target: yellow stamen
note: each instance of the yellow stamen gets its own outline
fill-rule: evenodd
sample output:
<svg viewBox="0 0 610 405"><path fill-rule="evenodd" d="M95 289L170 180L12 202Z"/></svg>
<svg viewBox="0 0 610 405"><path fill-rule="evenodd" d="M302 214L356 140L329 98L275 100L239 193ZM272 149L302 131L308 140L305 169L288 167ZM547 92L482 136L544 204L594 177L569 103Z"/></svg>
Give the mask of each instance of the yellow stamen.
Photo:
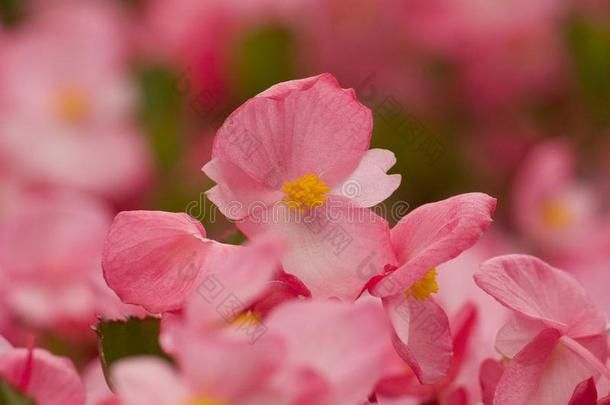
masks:
<svg viewBox="0 0 610 405"><path fill-rule="evenodd" d="M293 181L288 181L284 183L282 190L287 196L281 200L289 206L289 207L303 212L305 208L313 208L323 206L326 200L326 193L330 192L330 188L315 174L309 173Z"/></svg>
<svg viewBox="0 0 610 405"><path fill-rule="evenodd" d="M238 315L232 322L233 325L238 327L256 324L260 324L261 320L258 314L254 312L250 311Z"/></svg>
<svg viewBox="0 0 610 405"><path fill-rule="evenodd" d="M411 294L414 298L418 300L423 301L429 298L431 294L439 292L439 288L436 279L437 274L437 270L433 268L421 279L413 284L410 289L405 292L405 297L408 299Z"/></svg>
<svg viewBox="0 0 610 405"><path fill-rule="evenodd" d="M550 229L559 231L568 228L572 222L572 218L569 207L565 202L559 199L554 199L546 202L542 207L542 219L545 225L549 227Z"/></svg>
<svg viewBox="0 0 610 405"><path fill-rule="evenodd" d="M86 119L89 113L90 109L89 101L86 93L79 89L74 87L68 87L61 90L57 95L56 102L57 114L63 119L72 123L79 123Z"/></svg>

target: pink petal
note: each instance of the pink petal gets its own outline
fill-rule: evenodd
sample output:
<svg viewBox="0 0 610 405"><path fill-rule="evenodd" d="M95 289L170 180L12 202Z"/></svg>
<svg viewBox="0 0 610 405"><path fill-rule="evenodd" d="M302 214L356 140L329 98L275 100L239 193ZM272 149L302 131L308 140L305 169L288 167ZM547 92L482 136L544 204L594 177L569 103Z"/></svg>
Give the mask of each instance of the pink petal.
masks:
<svg viewBox="0 0 610 405"><path fill-rule="evenodd" d="M383 302L394 329L393 344L398 353L411 367L422 384L432 384L441 381L447 374L451 365L453 344L449 328L449 321L444 311L434 300L430 299L423 301L419 301L412 298L406 299L404 294L397 294L390 297L386 297Z"/></svg>
<svg viewBox="0 0 610 405"><path fill-rule="evenodd" d="M577 385L571 398L567 405L597 405L597 390L595 384L594 378L590 378L584 381L583 381Z"/></svg>
<svg viewBox="0 0 610 405"><path fill-rule="evenodd" d="M401 180L401 175L397 174L387 175L386 173L396 162L396 158L393 152L383 149L370 149L363 157L355 171L342 183L334 188L333 194L340 195L351 199L358 205L364 207L371 207L385 200L399 187Z"/></svg>
<svg viewBox="0 0 610 405"><path fill-rule="evenodd" d="M584 289L568 274L552 267L535 257L524 255L506 255L489 260L482 264L479 272L475 274L475 282L485 291L505 306L527 317L545 322L548 326L558 328L572 337L588 336L602 333L605 329L605 316L595 305Z"/></svg>
<svg viewBox="0 0 610 405"><path fill-rule="evenodd" d="M283 242L270 235L261 235L251 241L248 246L236 252L205 275L197 285L196 292L187 300L186 311L187 320L194 326L201 328L219 327L231 322L236 315L250 307L254 300L263 294L274 274L280 267L280 259L285 250ZM229 311L222 311L226 307Z"/></svg>
<svg viewBox="0 0 610 405"><path fill-rule="evenodd" d="M388 348L389 342L388 326L381 308L377 302L366 300L351 304L334 301L294 301L286 303L270 314L266 321L270 334L281 336L288 346L287 364L292 365L297 368L308 367L324 378L332 389L332 395L323 403L336 404L343 403L347 404L358 403L368 396L381 376L383 364L382 357Z"/></svg>
<svg viewBox="0 0 610 405"><path fill-rule="evenodd" d="M18 348L0 351L0 375L10 384L24 392L38 403L46 405L61 405L70 404L81 405L85 403L85 391L79 376L71 361L65 358L55 356L43 349L33 349L31 363L29 358L30 354L28 349ZM30 373L25 379L23 373Z"/></svg>
<svg viewBox="0 0 610 405"><path fill-rule="evenodd" d="M381 282L372 290L374 294L380 296L392 295L406 290L433 268L456 257L465 250L473 246L488 228L492 221L491 217L496 205L496 200L488 195L480 193L469 193L456 196L442 201L421 206L405 217L391 230L392 245L401 265L392 275Z"/></svg>
<svg viewBox="0 0 610 405"><path fill-rule="evenodd" d="M183 213L169 213L157 211L132 211L119 213L114 220L106 241L102 262L106 282L125 303L141 305L151 312L157 313L181 308L186 298L190 295L197 283L215 263L221 262L239 247L220 244L205 238L205 231L199 222Z"/></svg>
<svg viewBox="0 0 610 405"><path fill-rule="evenodd" d="M502 362L491 359L486 359L481 365L480 369L479 380L481 388L482 402L486 405L492 405L497 385L504 371L504 367Z"/></svg>
<svg viewBox="0 0 610 405"><path fill-rule="evenodd" d="M393 254L389 247L389 230L387 222L369 209L357 207L349 200L342 197L329 196L325 205L317 208L311 213L299 213L283 204L277 204L255 223L254 221L240 223L239 227L249 237L270 229L282 236L288 243L289 249L282 261L285 271L299 278L309 289L314 298L336 297L345 300L354 300L360 293L366 282L372 277L382 271L385 264L394 262Z"/></svg>
<svg viewBox="0 0 610 405"><path fill-rule="evenodd" d="M232 220L240 220L252 214L258 208L270 205L282 198L284 194L280 191L276 190L261 183L254 181L242 170L237 166L227 161L220 158L215 158L207 163L202 169L208 177L218 184L206 192L208 199L217 206L223 215Z"/></svg>
<svg viewBox="0 0 610 405"><path fill-rule="evenodd" d="M564 404L568 402L577 384L583 380L593 376L594 372L582 359L562 345L558 344L561 333L555 329L545 329L512 359L498 383L494 400L494 405L507 405L531 403L538 405L551 405Z"/></svg>
<svg viewBox="0 0 610 405"><path fill-rule="evenodd" d="M156 405L178 404L185 403L196 395L191 395L189 388L169 363L157 358L143 356L121 360L112 367L111 374L115 392L122 405L139 405L143 404Z"/></svg>
<svg viewBox="0 0 610 405"><path fill-rule="evenodd" d="M543 321L530 319L516 314L498 331L495 344L497 351L508 358L512 358L519 352L534 338L543 330L549 328Z"/></svg>
<svg viewBox="0 0 610 405"><path fill-rule="evenodd" d="M300 177L307 173L315 173L332 187L354 170L369 146L372 126L371 111L356 100L353 90L341 89L335 78L328 74L278 84L249 100L232 113L217 133L212 158L219 158L238 167L248 176L250 181L265 185L271 189L279 189L284 181Z"/></svg>

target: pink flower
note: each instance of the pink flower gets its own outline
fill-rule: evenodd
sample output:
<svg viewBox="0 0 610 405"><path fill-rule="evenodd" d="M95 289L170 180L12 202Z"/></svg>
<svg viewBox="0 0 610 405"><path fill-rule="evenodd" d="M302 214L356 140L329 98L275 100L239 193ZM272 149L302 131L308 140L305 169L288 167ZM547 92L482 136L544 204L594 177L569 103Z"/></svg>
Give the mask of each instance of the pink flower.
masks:
<svg viewBox="0 0 610 405"><path fill-rule="evenodd" d="M360 260L363 249L381 251L388 242L386 222L366 208L383 201L399 186L400 175L385 175L395 161L394 155L387 150L369 149L372 125L371 111L356 100L353 90L343 90L329 73L318 76L278 84L249 100L230 115L217 134L211 160L203 168L204 172L218 184L206 193L225 216L236 221L238 226L246 235L251 236L271 229L285 237L291 247L282 262L286 272L299 277L311 291L313 297L336 297L347 300L356 299L364 282L354 270Z"/></svg>
<svg viewBox="0 0 610 405"><path fill-rule="evenodd" d="M590 378L584 381L583 381L577 385L571 398L567 405L606 405L610 404L610 396L606 396L598 400L598 393L596 388L594 378Z"/></svg>
<svg viewBox="0 0 610 405"><path fill-rule="evenodd" d="M381 367L381 355L386 349L388 340L387 327L380 307L372 301L353 304L329 301L294 301L280 307L264 320L266 333L253 345L235 335L190 335L176 348L177 371L161 360L149 358L125 359L113 367L112 376L118 397L123 405L147 403L156 404L176 403L245 404L259 403L290 404L316 403L323 404L361 404L368 396L380 375Z"/></svg>
<svg viewBox="0 0 610 405"><path fill-rule="evenodd" d="M606 255L610 242L610 216L602 214L598 196L591 185L577 179L575 175L575 154L568 143L559 141L548 141L537 146L526 159L516 177L513 192L513 216L522 233L548 256L555 259L570 259Z"/></svg>
<svg viewBox="0 0 610 405"><path fill-rule="evenodd" d="M85 405L119 405L118 400L108 386L104 375L101 363L99 359L95 359L88 364L82 373L82 379L87 393L87 397Z"/></svg>
<svg viewBox="0 0 610 405"><path fill-rule="evenodd" d="M43 349L14 348L7 345L0 345L0 377L18 391L33 399L39 405L63 405L68 404L81 405L85 404L85 391L79 376L72 363L68 359L55 356Z"/></svg>
<svg viewBox="0 0 610 405"><path fill-rule="evenodd" d="M110 13L99 3L89 2L76 5L70 2L40 12L21 30L12 35L3 50L3 62L0 68L0 110L4 118L0 127L0 163L10 175L28 183L68 187L94 193L117 200L133 197L136 191L142 188L149 175L150 161L146 144L136 129L133 117L135 105L135 91L128 79L122 44L125 40ZM112 156L112 164L108 164L108 156Z"/></svg>
<svg viewBox="0 0 610 405"><path fill-rule="evenodd" d="M88 331L89 325L95 321L96 315L104 315L115 319L129 313L140 314L141 310L122 305L103 282L99 263L105 236L112 216L109 208L98 200L75 193L59 192L21 194L0 227L0 275L3 296L9 311L30 325L41 328L54 327L58 329L66 325L78 326L81 331Z"/></svg>
<svg viewBox="0 0 610 405"><path fill-rule="evenodd" d="M477 284L500 303L514 312L513 318L498 332L495 347L505 356L511 359L496 387L493 405L513 405L527 403L534 403L542 405L552 405L567 403L578 383L590 377L596 378L601 374L610 379L610 371L604 366L608 356L608 347L605 314L596 307L587 293L572 277L534 257L522 255L509 255L495 258L484 263L474 278Z"/></svg>
<svg viewBox="0 0 610 405"><path fill-rule="evenodd" d="M452 343L447 316L442 308L429 296L439 290L436 281L436 267L452 259L475 244L491 223L491 217L496 205L496 200L482 193L472 193L459 195L440 202L423 205L404 217L391 231L391 244L387 245L395 259L385 262L373 257L367 265L373 269L385 263L386 275L374 276L366 286L373 295L381 297L394 328L394 345L401 357L408 362L420 381L425 384L437 383L446 376L451 363ZM373 249L372 256L377 255Z"/></svg>

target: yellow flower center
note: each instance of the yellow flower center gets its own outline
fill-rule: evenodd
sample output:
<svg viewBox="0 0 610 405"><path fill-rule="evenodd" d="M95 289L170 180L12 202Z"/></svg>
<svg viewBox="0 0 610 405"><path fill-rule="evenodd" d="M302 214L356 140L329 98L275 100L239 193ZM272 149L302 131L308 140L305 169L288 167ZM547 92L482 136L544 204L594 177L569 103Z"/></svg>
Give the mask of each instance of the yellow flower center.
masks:
<svg viewBox="0 0 610 405"><path fill-rule="evenodd" d="M423 301L429 298L431 294L437 293L439 289L436 279L437 275L437 271L434 267L421 279L413 284L410 289L405 292L405 297L408 299L411 294L414 298L418 300Z"/></svg>
<svg viewBox="0 0 610 405"><path fill-rule="evenodd" d="M545 203L542 208L542 217L543 223L551 229L559 231L568 228L572 222L572 219L569 207L565 202L559 199L553 199Z"/></svg>
<svg viewBox="0 0 610 405"><path fill-rule="evenodd" d="M57 94L56 103L57 114L58 114L60 118L72 123L79 123L85 120L89 113L90 109L90 105L88 97L86 93L79 89L74 87L68 87L63 89Z"/></svg>
<svg viewBox="0 0 610 405"><path fill-rule="evenodd" d="M232 321L233 326L241 327L249 325L259 324L261 322L260 317L259 315L254 312L250 311L246 312L239 315Z"/></svg>
<svg viewBox="0 0 610 405"><path fill-rule="evenodd" d="M291 208L302 211L306 208L314 208L324 205L326 198L326 193L330 192L330 188L315 174L309 173L293 181L288 181L284 183L282 190L287 196L281 200L284 202Z"/></svg>

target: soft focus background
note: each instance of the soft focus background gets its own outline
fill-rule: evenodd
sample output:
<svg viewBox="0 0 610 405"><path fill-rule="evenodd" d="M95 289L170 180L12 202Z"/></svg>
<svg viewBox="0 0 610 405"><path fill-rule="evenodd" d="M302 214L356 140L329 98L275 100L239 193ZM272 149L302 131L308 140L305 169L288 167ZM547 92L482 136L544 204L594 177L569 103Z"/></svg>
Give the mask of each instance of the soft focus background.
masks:
<svg viewBox="0 0 610 405"><path fill-rule="evenodd" d="M210 158L212 137L229 113L244 101L277 82L331 72L344 87L354 87L360 100L374 111L373 146L391 149L399 161L392 171L403 175L401 187L384 206L403 200L411 208L461 192L482 191L499 198L493 229L469 257L452 265L463 269L452 273L458 294L470 294L471 275L483 258L518 251L534 254L575 275L605 309L610 310L610 156L610 3L602 0L111 0L0 0L0 333L16 344L25 344L33 335L38 344L72 357L81 367L96 351L92 324L98 315L108 318L142 314L142 309L123 305L103 281L99 261L107 228L118 210L153 209L187 212L203 222L210 238L239 244L244 238L202 195L212 184L199 169ZM388 219L394 223L400 217L386 208ZM440 296L449 308L453 298Z"/></svg>

